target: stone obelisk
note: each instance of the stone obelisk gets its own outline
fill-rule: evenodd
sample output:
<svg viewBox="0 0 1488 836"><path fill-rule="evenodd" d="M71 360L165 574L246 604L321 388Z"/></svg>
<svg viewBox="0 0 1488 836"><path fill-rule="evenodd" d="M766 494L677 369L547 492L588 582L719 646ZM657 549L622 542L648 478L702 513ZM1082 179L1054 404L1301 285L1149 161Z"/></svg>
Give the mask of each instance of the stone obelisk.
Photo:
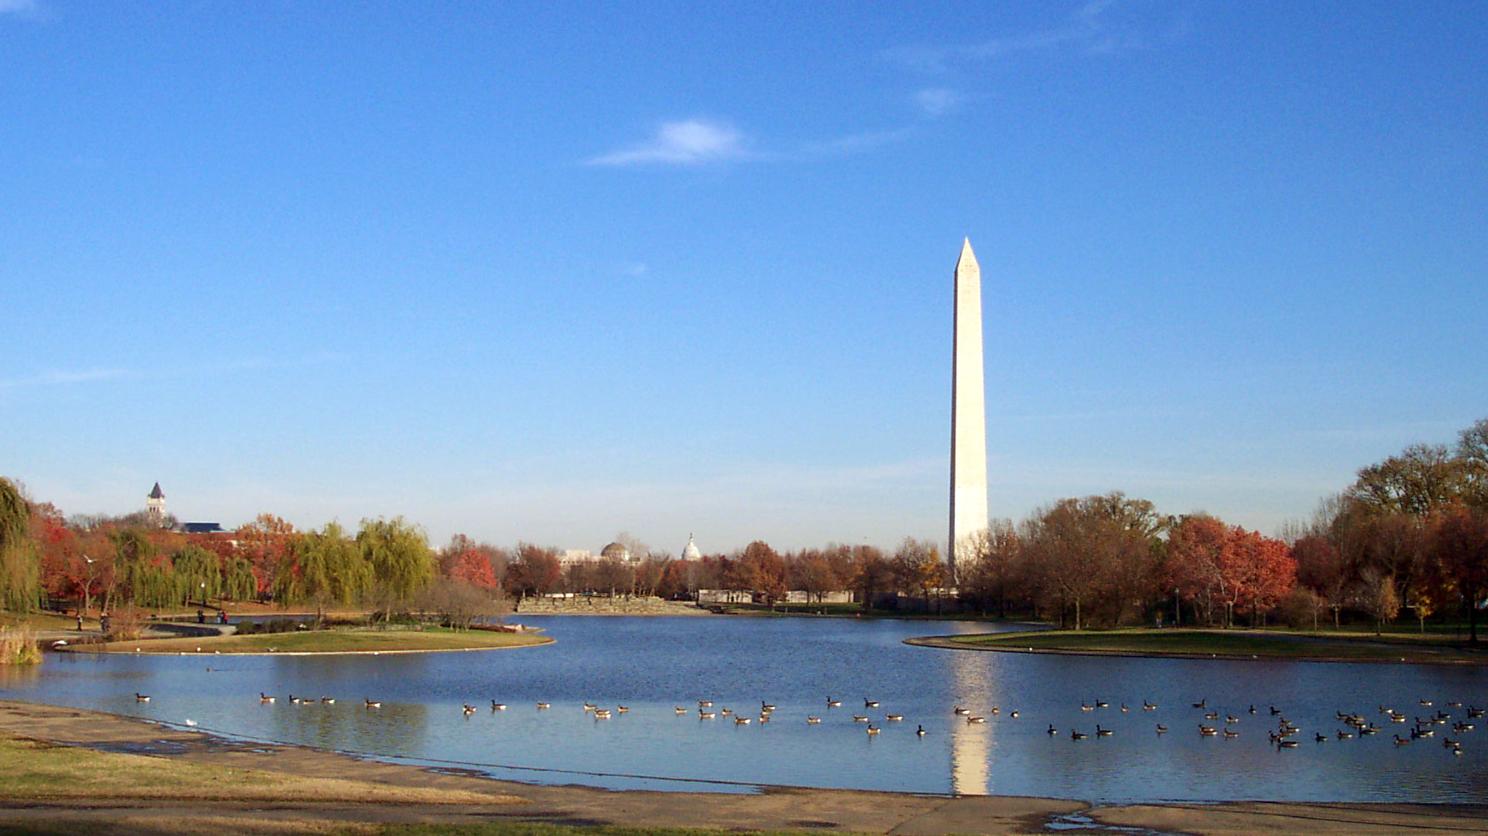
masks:
<svg viewBox="0 0 1488 836"><path fill-rule="evenodd" d="M969 536L988 528L987 472L980 270L968 238L963 245L954 273L955 290L950 491L950 536L948 554L953 572L968 565L974 558L967 550Z"/></svg>

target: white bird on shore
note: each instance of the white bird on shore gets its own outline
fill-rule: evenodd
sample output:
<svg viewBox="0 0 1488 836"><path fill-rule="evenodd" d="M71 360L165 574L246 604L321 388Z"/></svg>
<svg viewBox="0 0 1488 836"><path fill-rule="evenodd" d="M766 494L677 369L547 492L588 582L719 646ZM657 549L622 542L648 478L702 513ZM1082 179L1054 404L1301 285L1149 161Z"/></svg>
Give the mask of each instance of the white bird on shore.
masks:
<svg viewBox="0 0 1488 836"><path fill-rule="evenodd" d="M184 720L184 725L191 727L195 727L199 724L192 719L188 718Z"/></svg>

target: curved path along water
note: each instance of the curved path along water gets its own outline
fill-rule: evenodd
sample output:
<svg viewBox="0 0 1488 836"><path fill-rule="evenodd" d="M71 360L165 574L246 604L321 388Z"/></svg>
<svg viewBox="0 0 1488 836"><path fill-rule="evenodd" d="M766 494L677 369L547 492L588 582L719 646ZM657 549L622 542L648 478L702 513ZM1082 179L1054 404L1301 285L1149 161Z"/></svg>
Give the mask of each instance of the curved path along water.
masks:
<svg viewBox="0 0 1488 836"><path fill-rule="evenodd" d="M1469 668L956 653L905 645L903 639L928 633L987 632L988 624L828 619L534 617L558 643L519 652L333 658L52 656L38 671L0 673L0 697L75 706L180 723L187 719L220 733L362 753L403 762L457 765L520 781L626 788L745 791L758 784L951 793L1064 797L1106 802L1251 799L1349 801L1488 802L1488 728L1436 736L1397 748L1390 735L1406 730L1377 714L1381 704L1424 717L1455 701L1488 705L1488 671ZM1337 740L1337 710L1365 713L1385 727L1379 736ZM1273 704L1302 729L1297 749L1278 750L1267 741ZM1200 736L1198 700L1220 713L1237 715L1236 738ZM752 717L749 725L697 716L701 699ZM1461 737L1464 753L1454 756L1440 742L1443 736ZM584 702L612 709L611 719L597 721ZM769 723L758 722L761 701L778 705ZM988 722L973 725L952 710L959 705ZM863 715L883 732L871 736L853 714ZM290 695L316 697L314 703L290 704ZM275 704L260 703L260 691L278 696ZM378 710L362 707L368 697L384 703ZM152 695L150 703L134 702L135 691ZM827 708L828 695L842 700L842 708ZM1096 736L1097 723L1114 734ZM1072 728L1089 735L1072 741Z"/></svg>

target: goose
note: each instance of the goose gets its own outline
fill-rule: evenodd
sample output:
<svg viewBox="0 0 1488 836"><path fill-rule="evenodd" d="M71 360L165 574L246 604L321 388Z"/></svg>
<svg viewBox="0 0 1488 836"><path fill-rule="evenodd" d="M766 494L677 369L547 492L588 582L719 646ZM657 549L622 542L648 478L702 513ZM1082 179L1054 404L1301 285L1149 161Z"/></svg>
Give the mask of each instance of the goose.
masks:
<svg viewBox="0 0 1488 836"><path fill-rule="evenodd" d="M628 713L630 709L628 706L621 705L617 705L616 710L619 713Z"/></svg>
<svg viewBox="0 0 1488 836"><path fill-rule="evenodd" d="M1228 714L1226 717L1226 723L1231 725L1240 723L1240 718L1232 714Z"/></svg>
<svg viewBox="0 0 1488 836"><path fill-rule="evenodd" d="M926 735L926 731L922 725L917 725L916 734L917 736L922 737Z"/></svg>
<svg viewBox="0 0 1488 836"><path fill-rule="evenodd" d="M1251 704L1248 709L1249 714L1253 715L1257 714L1257 710L1254 704Z"/></svg>
<svg viewBox="0 0 1488 836"><path fill-rule="evenodd" d="M1200 735L1205 736L1213 736L1217 734L1217 729L1214 727L1201 724L1199 726Z"/></svg>
<svg viewBox="0 0 1488 836"><path fill-rule="evenodd" d="M1469 719L1477 719L1484 718L1485 712L1485 708L1471 707L1467 707L1467 715Z"/></svg>
<svg viewBox="0 0 1488 836"><path fill-rule="evenodd" d="M1409 744L1412 741L1408 738L1403 738L1399 735L1397 733L1394 737L1394 744L1397 746L1401 746Z"/></svg>
<svg viewBox="0 0 1488 836"><path fill-rule="evenodd" d="M1057 730L1053 724L1049 724L1046 732L1049 736L1053 736L1057 734Z"/></svg>
<svg viewBox="0 0 1488 836"><path fill-rule="evenodd" d="M899 722L904 719L902 714L887 714L884 719L889 722Z"/></svg>
<svg viewBox="0 0 1488 836"><path fill-rule="evenodd" d="M701 720L708 720L715 719L716 715L716 712L699 709L699 716Z"/></svg>
<svg viewBox="0 0 1488 836"><path fill-rule="evenodd" d="M866 733L870 736L875 736L879 734L881 730L877 727L871 724L866 727Z"/></svg>
<svg viewBox="0 0 1488 836"><path fill-rule="evenodd" d="M336 700L334 697L324 697L324 696L320 698L320 703L329 705L335 704Z"/></svg>
<svg viewBox="0 0 1488 836"><path fill-rule="evenodd" d="M1207 698L1203 698L1198 702L1192 703L1192 708L1202 709L1206 709Z"/></svg>
<svg viewBox="0 0 1488 836"><path fill-rule="evenodd" d="M1071 740L1083 740L1088 738L1088 734L1071 729Z"/></svg>
<svg viewBox="0 0 1488 836"><path fill-rule="evenodd" d="M759 721L761 724L768 723L772 716L770 712L761 712L759 716Z"/></svg>
<svg viewBox="0 0 1488 836"><path fill-rule="evenodd" d="M962 716L969 715L970 713L970 709L962 707L958 705L954 709L954 714Z"/></svg>
<svg viewBox="0 0 1488 836"><path fill-rule="evenodd" d="M1160 723L1156 725L1156 733L1160 735L1164 734L1168 731L1168 727L1164 724Z"/></svg>
<svg viewBox="0 0 1488 836"><path fill-rule="evenodd" d="M713 700L699 700L697 705L701 708L709 708L713 707Z"/></svg>
<svg viewBox="0 0 1488 836"><path fill-rule="evenodd" d="M767 713L774 712L777 707L775 704L770 704L766 702L762 701L761 704L761 711Z"/></svg>
<svg viewBox="0 0 1488 836"><path fill-rule="evenodd" d="M751 718L747 717L740 716L736 716L734 719L736 725L746 725L751 722Z"/></svg>
<svg viewBox="0 0 1488 836"><path fill-rule="evenodd" d="M608 709L600 709L597 709L593 712L596 719L610 719L613 713Z"/></svg>
<svg viewBox="0 0 1488 836"><path fill-rule="evenodd" d="M878 700L870 700L866 698L864 700L864 708L878 708L880 704Z"/></svg>
<svg viewBox="0 0 1488 836"><path fill-rule="evenodd" d="M1239 737L1240 732L1236 730L1226 728L1222 730L1224 739L1234 739Z"/></svg>
<svg viewBox="0 0 1488 836"><path fill-rule="evenodd" d="M841 707L842 703L840 699L834 699L828 696L826 702L827 708L834 708Z"/></svg>
<svg viewBox="0 0 1488 836"><path fill-rule="evenodd" d="M198 725L197 721L187 717L184 721L184 725L188 727L195 727Z"/></svg>
<svg viewBox="0 0 1488 836"><path fill-rule="evenodd" d="M1419 699L1418 702L1423 707L1433 707L1433 701L1428 699Z"/></svg>
<svg viewBox="0 0 1488 836"><path fill-rule="evenodd" d="M1350 739L1354 737L1353 733L1348 732L1343 730L1337 730L1336 735L1337 739L1341 740Z"/></svg>
<svg viewBox="0 0 1488 836"><path fill-rule="evenodd" d="M582 703L582 708L585 713L593 712L597 710L597 705L587 702Z"/></svg>
<svg viewBox="0 0 1488 836"><path fill-rule="evenodd" d="M1389 717L1390 721L1396 723L1404 723L1406 719L1405 715L1401 714L1390 714Z"/></svg>
<svg viewBox="0 0 1488 836"><path fill-rule="evenodd" d="M1461 745L1459 741L1454 740L1450 738L1443 738L1443 748L1460 748Z"/></svg>
<svg viewBox="0 0 1488 836"><path fill-rule="evenodd" d="M1446 703L1447 707L1458 708L1462 707L1461 701L1454 700Z"/></svg>
<svg viewBox="0 0 1488 836"><path fill-rule="evenodd" d="M259 699L261 704L272 704L276 702L276 697L268 695L260 691Z"/></svg>
<svg viewBox="0 0 1488 836"><path fill-rule="evenodd" d="M1095 710L1095 706L1082 703L1080 707L1082 712L1091 712Z"/></svg>
<svg viewBox="0 0 1488 836"><path fill-rule="evenodd" d="M806 718L807 725L817 725L821 723L821 718L817 716L811 715Z"/></svg>
<svg viewBox="0 0 1488 836"><path fill-rule="evenodd" d="M1218 720L1218 716L1219 716L1217 711L1208 711L1203 715L1204 719L1213 721Z"/></svg>
<svg viewBox="0 0 1488 836"><path fill-rule="evenodd" d="M374 709L381 708L383 704L381 701L375 701L367 697L364 701L364 707L368 709Z"/></svg>
<svg viewBox="0 0 1488 836"><path fill-rule="evenodd" d="M548 710L551 706L549 702L537 702L536 705L537 710Z"/></svg>
<svg viewBox="0 0 1488 836"><path fill-rule="evenodd" d="M1289 739L1284 739L1277 744L1279 749L1286 748L1286 749L1297 748L1299 744L1298 741Z"/></svg>
<svg viewBox="0 0 1488 836"><path fill-rule="evenodd" d="M852 717L853 722L860 723L869 723L869 718L865 715L858 715L854 714Z"/></svg>
<svg viewBox="0 0 1488 836"><path fill-rule="evenodd" d="M1318 743L1322 743L1327 742L1328 738L1327 736L1321 733L1315 733L1315 741Z"/></svg>
<svg viewBox="0 0 1488 836"><path fill-rule="evenodd" d="M468 704L463 704L462 708L464 715L469 716L475 713L476 707L472 705Z"/></svg>
<svg viewBox="0 0 1488 836"><path fill-rule="evenodd" d="M507 710L508 706L504 703L500 703L492 699L491 704L491 711L503 711Z"/></svg>
<svg viewBox="0 0 1488 836"><path fill-rule="evenodd" d="M1475 728L1475 724L1467 722L1458 722L1453 724L1453 732L1462 733L1473 730Z"/></svg>
<svg viewBox="0 0 1488 836"><path fill-rule="evenodd" d="M1373 724L1369 724L1359 728L1359 733L1361 736L1377 734L1381 729Z"/></svg>
<svg viewBox="0 0 1488 836"><path fill-rule="evenodd" d="M1143 701L1142 708L1145 711L1152 711L1157 709L1158 705L1154 703L1149 702L1144 699Z"/></svg>
<svg viewBox="0 0 1488 836"><path fill-rule="evenodd" d="M989 712L991 716L998 716L1000 713L1000 708L997 706L993 706Z"/></svg>
<svg viewBox="0 0 1488 836"><path fill-rule="evenodd" d="M1276 716L1281 714L1281 710L1273 705L1270 705L1269 709L1271 716Z"/></svg>
<svg viewBox="0 0 1488 836"><path fill-rule="evenodd" d="M723 707L719 712L721 716L726 717L732 716L734 712L729 707Z"/></svg>
<svg viewBox="0 0 1488 836"><path fill-rule="evenodd" d="M1096 700L1094 704L1096 708L1109 708L1109 702L1101 700Z"/></svg>
<svg viewBox="0 0 1488 836"><path fill-rule="evenodd" d="M1016 719L1020 717L1020 712L1017 710L1012 710L1009 715L1011 718Z"/></svg>
<svg viewBox="0 0 1488 836"><path fill-rule="evenodd" d="M1129 707L1125 703L1121 703L1119 708L1122 713L1129 713Z"/></svg>
<svg viewBox="0 0 1488 836"><path fill-rule="evenodd" d="M986 718L981 716L969 715L967 718L967 724L983 724L986 722Z"/></svg>
<svg viewBox="0 0 1488 836"><path fill-rule="evenodd" d="M1096 733L1097 737L1108 737L1113 735L1113 730L1104 728L1100 724L1096 724Z"/></svg>
<svg viewBox="0 0 1488 836"><path fill-rule="evenodd" d="M685 708L677 705L674 709L675 714L680 715L685 715L689 711Z"/></svg>
<svg viewBox="0 0 1488 836"><path fill-rule="evenodd" d="M151 700L150 696L146 695L136 692L134 696L137 703L147 703Z"/></svg>

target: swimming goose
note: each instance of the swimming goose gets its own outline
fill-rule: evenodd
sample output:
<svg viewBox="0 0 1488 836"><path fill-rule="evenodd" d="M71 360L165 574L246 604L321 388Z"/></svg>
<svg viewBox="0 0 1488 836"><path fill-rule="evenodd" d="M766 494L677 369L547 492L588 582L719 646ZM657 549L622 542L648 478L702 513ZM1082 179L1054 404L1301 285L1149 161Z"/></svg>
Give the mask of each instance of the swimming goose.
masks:
<svg viewBox="0 0 1488 836"><path fill-rule="evenodd" d="M903 720L903 714L888 714L885 716L885 720L891 722L898 722Z"/></svg>
<svg viewBox="0 0 1488 836"><path fill-rule="evenodd" d="M1203 698L1198 702L1193 703L1192 706L1193 708L1202 709L1206 709L1207 698Z"/></svg>
<svg viewBox="0 0 1488 836"><path fill-rule="evenodd" d="M716 712L699 709L699 717L703 720L710 720L716 718Z"/></svg>
<svg viewBox="0 0 1488 836"><path fill-rule="evenodd" d="M1020 713L1017 709L1010 712L1010 717L1015 719L1020 717Z"/></svg>
<svg viewBox="0 0 1488 836"><path fill-rule="evenodd" d="M260 691L260 702L263 704L272 704L276 701L276 697L268 695Z"/></svg>
<svg viewBox="0 0 1488 836"><path fill-rule="evenodd" d="M733 715L733 710L727 707L723 707L720 711L720 715L724 717L728 717Z"/></svg>
<svg viewBox="0 0 1488 836"><path fill-rule="evenodd" d="M1231 725L1240 723L1239 717L1231 714L1226 714L1226 723Z"/></svg>
<svg viewBox="0 0 1488 836"><path fill-rule="evenodd" d="M320 703L329 705L334 703L335 705L336 699L332 697L324 697L324 696L320 698Z"/></svg>
<svg viewBox="0 0 1488 836"><path fill-rule="evenodd" d="M685 715L689 711L685 708L677 705L674 709L675 714L680 715Z"/></svg>
<svg viewBox="0 0 1488 836"><path fill-rule="evenodd" d="M1253 703L1249 706L1248 713L1252 715L1257 714L1257 710Z"/></svg>
<svg viewBox="0 0 1488 836"><path fill-rule="evenodd" d="M734 719L736 725L746 725L751 722L751 718L747 717L740 716L736 716Z"/></svg>
<svg viewBox="0 0 1488 836"><path fill-rule="evenodd" d="M382 708L382 702L369 699L364 699L364 707L370 709Z"/></svg>
<svg viewBox="0 0 1488 836"><path fill-rule="evenodd" d="M1142 709L1145 711L1150 711L1155 710L1158 708L1157 704L1149 702L1144 699L1143 702Z"/></svg>
<svg viewBox="0 0 1488 836"><path fill-rule="evenodd" d="M853 722L862 723L869 723L869 718L865 715L858 715L854 714L852 717Z"/></svg>
<svg viewBox="0 0 1488 836"><path fill-rule="evenodd" d="M593 712L596 719L610 719L612 715L611 710L599 708Z"/></svg>
<svg viewBox="0 0 1488 836"><path fill-rule="evenodd" d="M770 704L766 702L762 701L761 704L761 711L767 713L775 711L777 707L775 704Z"/></svg>
<svg viewBox="0 0 1488 836"><path fill-rule="evenodd" d="M1300 745L1298 741L1291 739L1282 739L1277 745L1279 749L1287 749L1296 748Z"/></svg>
<svg viewBox="0 0 1488 836"><path fill-rule="evenodd" d="M826 702L827 708L832 708L841 707L842 703L840 699L834 699L828 696Z"/></svg>
<svg viewBox="0 0 1488 836"><path fill-rule="evenodd" d="M303 698L296 697L292 693L288 697L289 702L296 705L300 704L304 702Z"/></svg>
<svg viewBox="0 0 1488 836"><path fill-rule="evenodd" d="M1213 736L1217 734L1217 729L1214 727L1201 724L1199 726L1199 730L1202 736Z"/></svg>
<svg viewBox="0 0 1488 836"><path fill-rule="evenodd" d="M968 715L966 719L968 724L985 724L986 720L985 717L972 715Z"/></svg>
<svg viewBox="0 0 1488 836"><path fill-rule="evenodd" d="M1226 727L1223 731L1223 737L1226 739L1237 739L1241 732Z"/></svg>
<svg viewBox="0 0 1488 836"><path fill-rule="evenodd" d="M508 706L504 703L500 703L492 699L491 704L491 711L506 711Z"/></svg>
<svg viewBox="0 0 1488 836"><path fill-rule="evenodd" d="M1217 711L1208 711L1203 715L1204 719L1209 720L1218 720L1218 716L1219 716Z"/></svg>
<svg viewBox="0 0 1488 836"><path fill-rule="evenodd" d="M1080 710L1083 712L1091 712L1095 710L1095 706L1082 703L1080 706Z"/></svg>
<svg viewBox="0 0 1488 836"><path fill-rule="evenodd" d="M926 731L924 730L922 725L917 725L916 736L922 737L926 735Z"/></svg>
<svg viewBox="0 0 1488 836"><path fill-rule="evenodd" d="M1411 740L1407 738L1403 738L1399 735L1397 733L1394 737L1394 745L1399 746L1410 744Z"/></svg>
<svg viewBox="0 0 1488 836"><path fill-rule="evenodd" d="M1096 700L1094 704L1096 708L1109 708L1109 703L1105 701L1100 700Z"/></svg>
<svg viewBox="0 0 1488 836"><path fill-rule="evenodd" d="M866 727L866 733L870 736L874 736L880 734L880 729L871 724Z"/></svg>
<svg viewBox="0 0 1488 836"><path fill-rule="evenodd" d="M954 713L957 715L964 716L970 714L970 709L961 707L959 705L954 708Z"/></svg>
<svg viewBox="0 0 1488 836"><path fill-rule="evenodd" d="M537 710L546 710L550 708L550 702L537 702L536 705Z"/></svg>
<svg viewBox="0 0 1488 836"><path fill-rule="evenodd" d="M587 713L592 712L597 710L597 705L585 701L582 705L583 712Z"/></svg>
<svg viewBox="0 0 1488 836"><path fill-rule="evenodd" d="M1108 737L1113 735L1113 730L1104 728L1100 724L1096 724L1096 733L1097 737Z"/></svg>
<svg viewBox="0 0 1488 836"><path fill-rule="evenodd" d="M1088 738L1088 734L1071 729L1071 740L1082 740Z"/></svg>
<svg viewBox="0 0 1488 836"><path fill-rule="evenodd" d="M628 706L621 705L617 705L616 710L619 713L628 713L630 709Z"/></svg>
<svg viewBox="0 0 1488 836"><path fill-rule="evenodd" d="M699 700L697 705L701 708L709 708L713 707L713 700Z"/></svg>
<svg viewBox="0 0 1488 836"><path fill-rule="evenodd" d="M468 704L463 704L462 708L464 715L469 716L475 713L476 707L472 705Z"/></svg>
<svg viewBox="0 0 1488 836"><path fill-rule="evenodd" d="M1353 733L1348 732L1340 729L1341 730L1337 730L1336 735L1337 739L1341 740L1350 739L1354 737Z"/></svg>
<svg viewBox="0 0 1488 836"><path fill-rule="evenodd" d="M1046 733L1051 736L1057 735L1057 730L1053 724L1049 724Z"/></svg>
<svg viewBox="0 0 1488 836"><path fill-rule="evenodd" d="M151 700L150 696L146 695L136 692L134 696L135 696L135 701L139 703L147 703Z"/></svg>
<svg viewBox="0 0 1488 836"><path fill-rule="evenodd" d="M1281 714L1281 712L1278 708L1273 705L1272 704L1269 708L1270 713L1273 717Z"/></svg>
<svg viewBox="0 0 1488 836"><path fill-rule="evenodd" d="M878 700L870 700L866 698L864 700L864 708L878 708L880 704Z"/></svg>
<svg viewBox="0 0 1488 836"><path fill-rule="evenodd" d="M1123 713L1129 713L1129 707L1124 703L1120 703L1120 711Z"/></svg>
<svg viewBox="0 0 1488 836"><path fill-rule="evenodd" d="M1164 734L1168 731L1168 727L1164 724L1160 723L1156 725L1156 733L1160 735Z"/></svg>
<svg viewBox="0 0 1488 836"><path fill-rule="evenodd" d="M816 725L821 723L821 718L817 716L811 715L806 718L807 725Z"/></svg>
<svg viewBox="0 0 1488 836"><path fill-rule="evenodd" d="M1327 741L1328 737L1321 733L1315 733L1315 741L1318 743L1323 743Z"/></svg>

